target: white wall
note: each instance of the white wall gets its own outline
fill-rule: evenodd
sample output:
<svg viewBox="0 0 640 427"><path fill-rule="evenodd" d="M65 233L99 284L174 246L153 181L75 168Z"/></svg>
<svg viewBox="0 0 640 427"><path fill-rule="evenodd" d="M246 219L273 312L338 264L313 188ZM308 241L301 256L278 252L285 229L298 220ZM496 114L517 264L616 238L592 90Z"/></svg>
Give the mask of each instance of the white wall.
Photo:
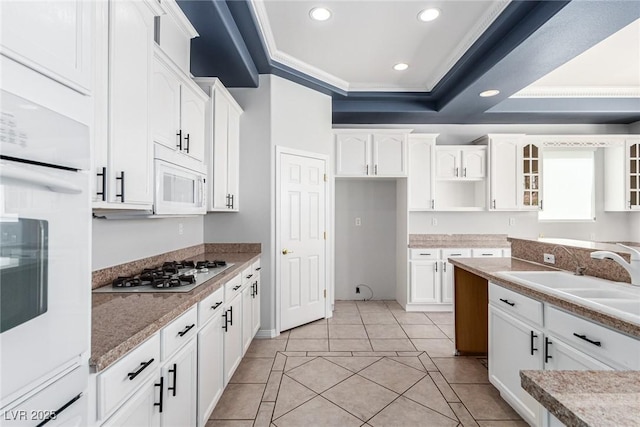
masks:
<svg viewBox="0 0 640 427"><path fill-rule="evenodd" d="M203 217L186 217L184 218L162 218L127 220L114 220L92 219L92 271L128 262L203 243Z"/></svg>
<svg viewBox="0 0 640 427"><path fill-rule="evenodd" d="M335 299L340 300L360 299L371 297L369 292L365 287L359 295L355 294L355 286L363 283L373 289L374 299L395 299L396 265L396 180L371 180L343 179L335 182L335 232L336 236L335 263ZM355 217L361 218L361 226L355 226Z"/></svg>

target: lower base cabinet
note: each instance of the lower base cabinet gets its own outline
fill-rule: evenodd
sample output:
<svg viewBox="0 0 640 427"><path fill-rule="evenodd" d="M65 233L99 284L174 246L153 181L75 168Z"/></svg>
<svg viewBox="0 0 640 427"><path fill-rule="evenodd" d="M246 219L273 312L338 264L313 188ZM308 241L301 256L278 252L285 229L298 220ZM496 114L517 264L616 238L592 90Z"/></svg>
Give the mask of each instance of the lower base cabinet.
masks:
<svg viewBox="0 0 640 427"><path fill-rule="evenodd" d="M165 387L163 391L162 402L161 425L164 427L175 427L196 426L197 366L197 344L196 339L191 339L191 341L166 363L162 369L162 378L165 383Z"/></svg>
<svg viewBox="0 0 640 427"><path fill-rule="evenodd" d="M223 345L224 339L223 320L222 313L218 313L198 332L198 427L204 427L215 407L224 389L223 364Z"/></svg>
<svg viewBox="0 0 640 427"><path fill-rule="evenodd" d="M242 338L242 354L244 355L252 342L253 336L253 325L252 321L253 301L253 285L247 285L242 292Z"/></svg>
<svg viewBox="0 0 640 427"><path fill-rule="evenodd" d="M157 378L153 377L121 408L102 426L107 427L118 427L125 426L148 427L155 427L160 425L160 418L161 414L158 410L156 403L159 402L160 392L161 385Z"/></svg>
<svg viewBox="0 0 640 427"><path fill-rule="evenodd" d="M224 334L224 385L228 384L233 374L237 368L242 358L243 353L242 340L242 294L238 293L226 306L225 310L222 316L225 326L223 326Z"/></svg>

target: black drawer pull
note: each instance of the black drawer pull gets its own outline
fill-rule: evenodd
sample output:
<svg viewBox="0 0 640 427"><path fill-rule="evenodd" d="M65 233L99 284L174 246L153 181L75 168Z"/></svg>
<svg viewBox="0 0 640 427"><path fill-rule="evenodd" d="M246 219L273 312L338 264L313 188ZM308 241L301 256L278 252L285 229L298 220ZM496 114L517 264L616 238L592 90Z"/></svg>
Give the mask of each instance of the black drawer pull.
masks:
<svg viewBox="0 0 640 427"><path fill-rule="evenodd" d="M595 341L591 340L584 335L585 334L581 335L576 333L573 333L574 336L579 338L590 343L599 347L601 347L601 342L599 341Z"/></svg>
<svg viewBox="0 0 640 427"><path fill-rule="evenodd" d="M174 363L172 368L168 370L168 372L173 374L173 387L169 386L166 391L172 391L174 397L176 396L176 392L177 374L177 365L178 364Z"/></svg>
<svg viewBox="0 0 640 427"><path fill-rule="evenodd" d="M224 317L224 322L222 327L226 333L228 330L228 314L226 310L222 315L223 319Z"/></svg>
<svg viewBox="0 0 640 427"><path fill-rule="evenodd" d="M453 253L449 255L452 257L455 256L462 256L462 254L460 253Z"/></svg>
<svg viewBox="0 0 640 427"><path fill-rule="evenodd" d="M510 300L504 299L500 299L500 301L504 302L504 303L509 305L511 306L515 306L515 303L508 301Z"/></svg>
<svg viewBox="0 0 640 427"><path fill-rule="evenodd" d="M36 426L36 427L40 427L44 425L53 420L57 419L61 412L65 410L82 397L82 393L80 393L68 402L58 409L56 410L51 412L43 421Z"/></svg>
<svg viewBox="0 0 640 427"><path fill-rule="evenodd" d="M554 344L548 339L550 338L545 337L545 355L544 360L545 358L545 363L548 363L551 358L552 360L552 357L549 353L549 345Z"/></svg>
<svg viewBox="0 0 640 427"><path fill-rule="evenodd" d="M154 406L158 406L159 408L159 412L162 413L163 411L163 398L164 382L164 378L162 377L161 376L160 381L159 385L158 383L154 384L155 387L160 387L160 393L159 397L160 401L158 403L154 403Z"/></svg>
<svg viewBox="0 0 640 427"><path fill-rule="evenodd" d="M254 270L256 271L260 271L261 269L261 267L258 267Z"/></svg>
<svg viewBox="0 0 640 427"><path fill-rule="evenodd" d="M135 378L146 368L152 363L154 362L154 358L151 358L149 361L145 362L141 362L140 367L137 371L131 373L127 373L129 380L133 380Z"/></svg>
<svg viewBox="0 0 640 427"><path fill-rule="evenodd" d="M533 355L535 351L538 351L538 349L534 347L534 339L538 337L538 335L533 332L535 331L530 331L530 354Z"/></svg>
<svg viewBox="0 0 640 427"><path fill-rule="evenodd" d="M418 255L425 256L430 256L433 254L429 253L421 253Z"/></svg>
<svg viewBox="0 0 640 427"><path fill-rule="evenodd" d="M121 202L125 204L125 172L121 170L120 176L115 178L116 180L120 180L121 182L121 192L120 194L116 194L116 198L119 197L121 198Z"/></svg>
<svg viewBox="0 0 640 427"><path fill-rule="evenodd" d="M480 255L485 256L492 256L495 254L491 253L483 253Z"/></svg>
<svg viewBox="0 0 640 427"><path fill-rule="evenodd" d="M176 145L179 150L182 150L182 130L179 130L176 134L176 135L178 138L178 144Z"/></svg>
<svg viewBox="0 0 640 427"><path fill-rule="evenodd" d="M194 327L195 327L195 324L192 324L188 326L183 330L179 332L178 333L179 336L182 337L186 334Z"/></svg>
<svg viewBox="0 0 640 427"><path fill-rule="evenodd" d="M215 309L214 310L218 308L221 304L222 306L222 302L216 302L212 307L211 305L211 309Z"/></svg>
<svg viewBox="0 0 640 427"><path fill-rule="evenodd" d="M254 274L250 274L246 276L246 279L250 279L253 275Z"/></svg>
<svg viewBox="0 0 640 427"><path fill-rule="evenodd" d="M185 151L188 153L189 153L190 141L190 135L188 132L184 138L186 143Z"/></svg>
<svg viewBox="0 0 640 427"><path fill-rule="evenodd" d="M241 285L238 285L234 287L233 288L234 291L240 289L241 287Z"/></svg>
<svg viewBox="0 0 640 427"><path fill-rule="evenodd" d="M97 176L101 177L102 185L102 191L100 192L96 192L96 195L101 196L101 201L106 201L106 187L107 183L106 182L107 176L106 171L106 167L102 167L101 169L101 173L98 173Z"/></svg>
<svg viewBox="0 0 640 427"><path fill-rule="evenodd" d="M229 319L229 323L232 327L233 323L233 307L232 305L229 309L229 316L228 321Z"/></svg>

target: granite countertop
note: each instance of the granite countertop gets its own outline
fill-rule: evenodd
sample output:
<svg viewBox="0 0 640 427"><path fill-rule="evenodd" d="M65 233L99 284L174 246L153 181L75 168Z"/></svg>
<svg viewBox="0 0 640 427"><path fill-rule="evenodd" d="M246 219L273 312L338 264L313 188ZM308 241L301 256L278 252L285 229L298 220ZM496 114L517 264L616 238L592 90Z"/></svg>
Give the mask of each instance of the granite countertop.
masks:
<svg viewBox="0 0 640 427"><path fill-rule="evenodd" d="M510 248L510 243L507 239L507 235L497 234L410 234L408 248Z"/></svg>
<svg viewBox="0 0 640 427"><path fill-rule="evenodd" d="M605 426L627 427L632 426L640 426L640 371L520 371L522 387L537 400L558 419L568 426L590 427Z"/></svg>
<svg viewBox="0 0 640 427"><path fill-rule="evenodd" d="M232 253L207 252L189 259L196 261L208 259L223 259L235 265L189 292L185 293L106 293L92 294L92 321L90 366L97 372L101 371L151 336L191 307L224 285L229 279L256 260L261 254L256 252L244 253Z"/></svg>
<svg viewBox="0 0 640 427"><path fill-rule="evenodd" d="M449 262L458 267L505 287L530 297L553 305L627 334L640 339L640 325L633 323L609 313L592 308L573 300L567 299L518 283L497 276L493 273L504 271L552 271L556 269L514 258L450 258Z"/></svg>

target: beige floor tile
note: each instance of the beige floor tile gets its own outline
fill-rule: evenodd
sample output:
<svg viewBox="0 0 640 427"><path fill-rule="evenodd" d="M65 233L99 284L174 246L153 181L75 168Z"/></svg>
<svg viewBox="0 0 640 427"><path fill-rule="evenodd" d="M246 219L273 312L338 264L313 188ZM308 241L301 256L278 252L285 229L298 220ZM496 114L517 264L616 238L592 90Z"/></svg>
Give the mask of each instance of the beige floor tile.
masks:
<svg viewBox="0 0 640 427"><path fill-rule="evenodd" d="M431 357L454 357L454 349L453 342L448 339L411 339L412 342L416 349L424 351Z"/></svg>
<svg viewBox="0 0 640 427"><path fill-rule="evenodd" d="M328 339L289 339L287 343L287 351L328 351Z"/></svg>
<svg viewBox="0 0 640 427"><path fill-rule="evenodd" d="M328 332L326 324L310 324L295 328L290 331L289 339L324 339L328 338Z"/></svg>
<svg viewBox="0 0 640 427"><path fill-rule="evenodd" d="M455 357L451 358L432 358L433 361L448 383L489 383L487 370L478 359L471 357Z"/></svg>
<svg viewBox="0 0 640 427"><path fill-rule="evenodd" d="M357 325L329 324L329 338L348 339L367 339L369 338L365 329L364 325Z"/></svg>
<svg viewBox="0 0 640 427"><path fill-rule="evenodd" d="M438 371L437 367L436 366L433 362L431 358L425 353L424 352L418 356L421 362L427 371Z"/></svg>
<svg viewBox="0 0 640 427"><path fill-rule="evenodd" d="M454 324L454 317L452 312L428 312L424 313L429 317L431 321L437 325L449 325Z"/></svg>
<svg viewBox="0 0 640 427"><path fill-rule="evenodd" d="M345 313L339 312L335 312L333 317L328 319L328 325L362 325L362 320L358 312L352 312Z"/></svg>
<svg viewBox="0 0 640 427"><path fill-rule="evenodd" d="M396 357L389 357L390 359L404 364L415 369L425 372L426 371L424 367L420 361L417 356L400 356Z"/></svg>
<svg viewBox="0 0 640 427"><path fill-rule="evenodd" d="M286 357L285 355L281 353L277 353L272 368L273 371L281 371L285 368L284 367L286 361Z"/></svg>
<svg viewBox="0 0 640 427"><path fill-rule="evenodd" d="M406 339L370 339L374 351L408 351L415 350L415 348L409 339L405 338Z"/></svg>
<svg viewBox="0 0 640 427"><path fill-rule="evenodd" d="M285 372L290 371L290 370L302 365L315 359L315 357L288 357L285 366L284 370Z"/></svg>
<svg viewBox="0 0 640 427"><path fill-rule="evenodd" d="M352 356L361 357L361 356L368 357L376 356L387 357L393 357L397 356L397 352L393 351L354 351Z"/></svg>
<svg viewBox="0 0 640 427"><path fill-rule="evenodd" d="M269 379L266 385L265 390L263 394L262 401L270 401L275 402L277 397L280 384L283 375L282 371L272 371L270 375Z"/></svg>
<svg viewBox="0 0 640 427"><path fill-rule="evenodd" d="M430 376L438 388L445 398L449 403L454 402L460 402L460 400L453 390L443 377L440 372L429 372Z"/></svg>
<svg viewBox="0 0 640 427"><path fill-rule="evenodd" d="M425 376L425 373L412 368L400 363L386 358L384 358L359 372L360 375L385 387L398 393L403 393L423 377Z"/></svg>
<svg viewBox="0 0 640 427"><path fill-rule="evenodd" d="M366 421L398 397L398 394L391 391L375 383L357 375L354 375L323 393L322 396L364 421Z"/></svg>
<svg viewBox="0 0 640 427"><path fill-rule="evenodd" d="M228 384L223 393L212 414L211 419L255 419L266 384Z"/></svg>
<svg viewBox="0 0 640 427"><path fill-rule="evenodd" d="M455 325L451 324L441 324L436 326L450 339L454 339L455 333Z"/></svg>
<svg viewBox="0 0 640 427"><path fill-rule="evenodd" d="M447 402L433 381L429 376L426 376L402 395L439 413L455 420L456 416Z"/></svg>
<svg viewBox="0 0 640 427"><path fill-rule="evenodd" d="M287 340L267 339L254 339L248 349L244 357L271 357L275 358L277 352L285 350L287 344Z"/></svg>
<svg viewBox="0 0 640 427"><path fill-rule="evenodd" d="M372 349L369 339L330 339L329 346L331 351L371 351Z"/></svg>
<svg viewBox="0 0 640 427"><path fill-rule="evenodd" d="M458 402L453 402L449 404L455 413L458 418L461 422L462 427L477 427L478 424L468 411L466 407L462 403Z"/></svg>
<svg viewBox="0 0 640 427"><path fill-rule="evenodd" d="M273 419L277 418L317 396L318 395L306 387L290 378L286 375L283 375L273 413Z"/></svg>
<svg viewBox="0 0 640 427"><path fill-rule="evenodd" d="M432 427L449 426L454 427L458 425L458 421L453 420L401 396L369 421L373 427L386 427L390 426L399 427L404 427L427 426Z"/></svg>
<svg viewBox="0 0 640 427"><path fill-rule="evenodd" d="M397 320L398 323L402 325L409 324L432 324L431 320L423 313L409 313L402 311L404 312L394 312L393 314Z"/></svg>
<svg viewBox="0 0 640 427"><path fill-rule="evenodd" d="M327 324L327 320L326 318L322 318L315 321L310 322L302 326L311 325L318 325Z"/></svg>
<svg viewBox="0 0 640 427"><path fill-rule="evenodd" d="M362 421L322 397L318 396L286 414L280 418L274 419L273 423L278 427L328 426L357 427L361 425Z"/></svg>
<svg viewBox="0 0 640 427"><path fill-rule="evenodd" d="M282 354L283 354L287 357L302 357L306 356L306 351L283 351Z"/></svg>
<svg viewBox="0 0 640 427"><path fill-rule="evenodd" d="M287 375L317 393L321 393L352 375L352 372L322 358L318 358L287 372Z"/></svg>
<svg viewBox="0 0 640 427"><path fill-rule="evenodd" d="M204 427L253 427L253 420L215 420L209 419Z"/></svg>
<svg viewBox="0 0 640 427"><path fill-rule="evenodd" d="M378 357L324 357L329 361L349 370L355 373L360 371L363 369L381 359Z"/></svg>
<svg viewBox="0 0 640 427"><path fill-rule="evenodd" d="M253 427L268 427L270 426L275 404L274 402L261 402Z"/></svg>
<svg viewBox="0 0 640 427"><path fill-rule="evenodd" d="M524 421L513 421L478 421L479 427L528 427L528 424Z"/></svg>
<svg viewBox="0 0 640 427"><path fill-rule="evenodd" d="M370 324L389 324L393 325L398 324L395 318L391 313L392 312L388 311L382 312L374 312L376 311L368 312L361 312L360 317L361 315L362 321L365 325Z"/></svg>
<svg viewBox="0 0 640 427"><path fill-rule="evenodd" d="M422 355L420 354L424 354L424 352L420 351L406 351L402 352L398 352L398 356L407 357L416 357Z"/></svg>
<svg viewBox="0 0 640 427"><path fill-rule="evenodd" d="M366 324L366 331L369 339L376 339L399 338L407 338L407 336L404 332L400 325L396 324Z"/></svg>
<svg viewBox="0 0 640 427"><path fill-rule="evenodd" d="M359 314L358 308L357 307L355 303L352 303L354 304L337 306L336 307L333 312L333 316L339 315L352 314Z"/></svg>
<svg viewBox="0 0 640 427"><path fill-rule="evenodd" d="M271 358L243 358L229 383L266 383L268 379L271 368L275 360Z"/></svg>
<svg viewBox="0 0 640 427"><path fill-rule="evenodd" d="M447 339L448 337L435 325L403 325L402 327L404 331L409 338L440 338Z"/></svg>
<svg viewBox="0 0 640 427"><path fill-rule="evenodd" d="M289 338L289 331L283 331L276 337L271 339L275 339L277 340L281 339L285 339L285 340Z"/></svg>
<svg viewBox="0 0 640 427"><path fill-rule="evenodd" d="M369 301L365 302L359 301L356 303L358 309L360 313L371 312L384 312L388 314L389 310L384 302L376 301Z"/></svg>
<svg viewBox="0 0 640 427"><path fill-rule="evenodd" d="M327 356L328 357L349 356L352 356L352 352L348 351L335 351L319 352L309 351L308 353L307 351L307 356L323 357Z"/></svg>
<svg viewBox="0 0 640 427"><path fill-rule="evenodd" d="M491 384L452 384L451 386L462 402L476 420L517 420L521 419L518 415L500 396L498 391Z"/></svg>
<svg viewBox="0 0 640 427"><path fill-rule="evenodd" d="M404 311L404 310L400 304L396 301L385 301L386 304L388 309L395 311Z"/></svg>

